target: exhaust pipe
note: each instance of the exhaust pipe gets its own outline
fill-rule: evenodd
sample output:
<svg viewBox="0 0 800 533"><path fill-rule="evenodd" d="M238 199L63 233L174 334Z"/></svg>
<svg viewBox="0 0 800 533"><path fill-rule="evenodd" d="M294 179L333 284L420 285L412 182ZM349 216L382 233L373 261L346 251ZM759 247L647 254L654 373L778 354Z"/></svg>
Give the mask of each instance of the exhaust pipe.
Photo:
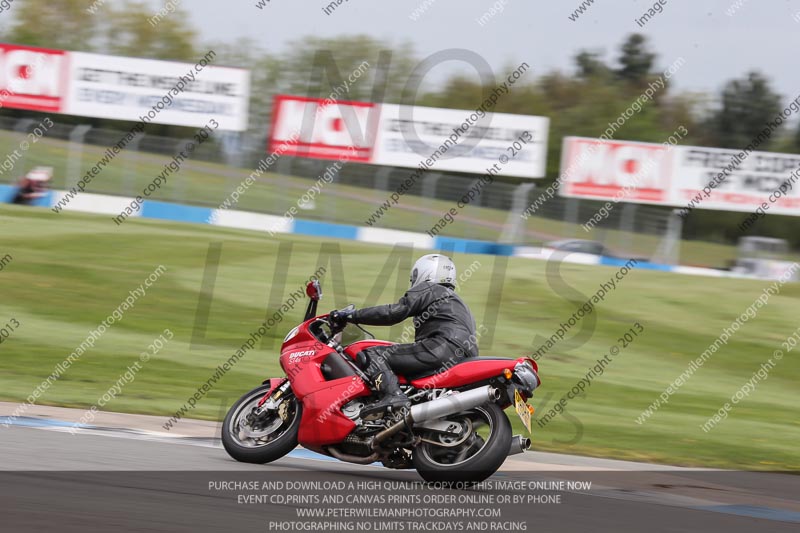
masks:
<svg viewBox="0 0 800 533"><path fill-rule="evenodd" d="M412 406L408 415L402 420L379 433L373 438L372 445L373 449L383 441L395 434L408 425L444 417L456 413L478 407L487 403L499 400L501 396L501 391L489 385L450 395L428 402Z"/></svg>
<svg viewBox="0 0 800 533"><path fill-rule="evenodd" d="M335 447L331 446L326 449L332 456L340 461L364 465L368 465L381 459L378 453L372 453L371 455L364 457L347 454L341 452Z"/></svg>
<svg viewBox="0 0 800 533"><path fill-rule="evenodd" d="M532 443L530 438L525 437L521 435L514 435L511 440L508 456L519 454L524 452L530 448Z"/></svg>
<svg viewBox="0 0 800 533"><path fill-rule="evenodd" d="M409 422L422 422L439 418L470 409L483 405L491 401L497 401L500 397L500 390L488 385L467 391L449 395L439 399L412 406L409 416Z"/></svg>

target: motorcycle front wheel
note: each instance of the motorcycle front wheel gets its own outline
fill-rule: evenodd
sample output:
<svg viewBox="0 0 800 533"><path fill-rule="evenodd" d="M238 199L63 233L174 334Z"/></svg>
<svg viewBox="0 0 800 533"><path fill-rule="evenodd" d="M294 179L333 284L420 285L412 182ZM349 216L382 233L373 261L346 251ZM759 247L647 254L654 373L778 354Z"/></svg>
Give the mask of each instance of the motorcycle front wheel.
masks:
<svg viewBox="0 0 800 533"><path fill-rule="evenodd" d="M243 395L229 410L223 423L222 434L222 443L228 454L237 461L249 463L264 464L280 459L294 449L298 443L297 439L302 415L302 405L290 391L281 398L272 409L264 409L258 413L258 403L269 390L269 385L263 385Z"/></svg>

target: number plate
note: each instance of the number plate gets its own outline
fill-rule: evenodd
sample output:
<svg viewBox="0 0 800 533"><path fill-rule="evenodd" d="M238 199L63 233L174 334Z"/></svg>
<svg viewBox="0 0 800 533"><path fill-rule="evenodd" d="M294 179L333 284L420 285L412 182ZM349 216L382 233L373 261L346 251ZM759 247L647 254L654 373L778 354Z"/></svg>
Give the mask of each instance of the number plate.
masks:
<svg viewBox="0 0 800 533"><path fill-rule="evenodd" d="M532 434L531 425L531 414L526 403L523 399L518 390L515 389L515 408L518 415L522 421L529 433Z"/></svg>

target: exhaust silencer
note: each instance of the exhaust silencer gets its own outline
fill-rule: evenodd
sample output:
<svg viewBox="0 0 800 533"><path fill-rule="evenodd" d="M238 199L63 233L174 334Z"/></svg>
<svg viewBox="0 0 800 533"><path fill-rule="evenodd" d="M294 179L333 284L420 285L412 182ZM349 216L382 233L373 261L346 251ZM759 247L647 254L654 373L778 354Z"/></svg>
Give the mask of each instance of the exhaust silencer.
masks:
<svg viewBox="0 0 800 533"><path fill-rule="evenodd" d="M487 403L499 400L501 395L501 391L489 385L449 395L439 399L412 406L409 413L404 419L375 435L372 441L372 446L374 450L380 443L398 432L408 425L435 419L478 407Z"/></svg>
<svg viewBox="0 0 800 533"><path fill-rule="evenodd" d="M517 454L522 453L529 449L531 445L531 439L520 435L516 435L512 437L512 438L508 455L510 456Z"/></svg>
<svg viewBox="0 0 800 533"><path fill-rule="evenodd" d="M449 395L429 402L415 405L411 408L409 416L412 422L422 422L443 417L483 405L491 401L497 401L500 397L500 391L489 385L467 391Z"/></svg>

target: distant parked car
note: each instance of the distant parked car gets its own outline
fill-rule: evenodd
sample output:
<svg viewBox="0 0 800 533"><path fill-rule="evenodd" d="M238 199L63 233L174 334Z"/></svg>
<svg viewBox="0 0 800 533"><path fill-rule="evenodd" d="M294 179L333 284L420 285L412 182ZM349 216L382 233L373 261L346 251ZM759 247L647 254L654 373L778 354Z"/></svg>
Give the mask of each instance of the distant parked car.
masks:
<svg viewBox="0 0 800 533"><path fill-rule="evenodd" d="M545 244L546 247L564 251L597 255L613 256L608 248L607 248L601 243L596 241L576 239L567 239L563 240L552 241Z"/></svg>
<svg viewBox="0 0 800 533"><path fill-rule="evenodd" d="M564 239L545 243L545 247L567 252L580 253L627 260L632 258L615 253L601 243L597 241L578 239ZM648 258L635 258L640 262L647 262Z"/></svg>
<svg viewBox="0 0 800 533"><path fill-rule="evenodd" d="M784 239L755 236L740 237L737 249L738 256L731 269L734 272L758 277L764 279L780 279L789 271L793 271L794 263L791 259L788 241ZM796 272L793 277L797 279Z"/></svg>

